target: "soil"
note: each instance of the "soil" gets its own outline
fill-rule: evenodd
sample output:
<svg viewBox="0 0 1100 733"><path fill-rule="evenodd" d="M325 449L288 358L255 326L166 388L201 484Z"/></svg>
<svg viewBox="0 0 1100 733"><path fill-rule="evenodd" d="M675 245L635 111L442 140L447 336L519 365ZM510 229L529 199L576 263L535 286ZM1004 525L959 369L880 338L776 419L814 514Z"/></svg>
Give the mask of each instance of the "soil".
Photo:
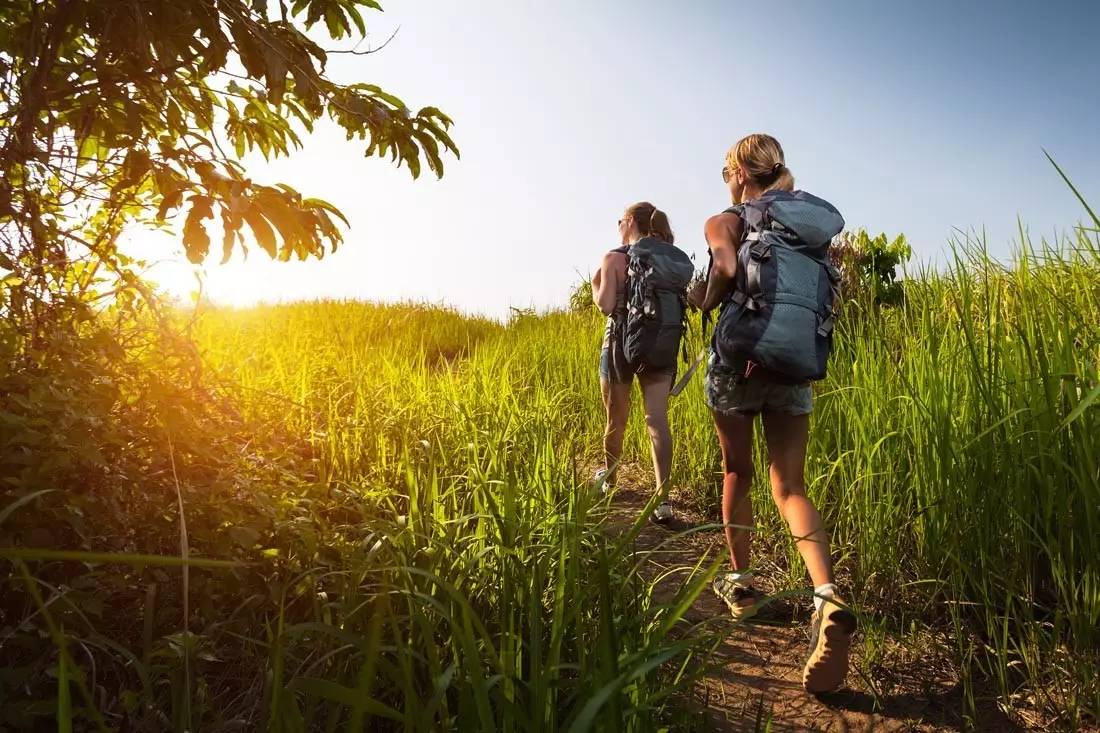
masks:
<svg viewBox="0 0 1100 733"><path fill-rule="evenodd" d="M705 716L704 729L718 731L866 731L1025 730L1023 726L1000 709L992 696L975 700L976 718L969 718L958 673L952 666L949 641L929 635L900 639L885 635L878 644L865 644L859 631L855 637L846 687L835 693L814 696L801 686L802 667L807 653L812 602L808 594L788 600L785 611L766 621L734 623L725 604L706 588L685 615L685 622L716 627L722 636L709 669L696 685L691 703ZM676 519L665 527L647 521L635 543L635 553L646 557L643 574L648 581L678 567L658 582L655 594L657 601L673 596L701 558L726 557L722 533L716 529L681 535L685 530L721 521L693 510L673 494ZM648 492L622 485L613 494L607 524L610 532L622 532L634 522L649 500ZM769 586L768 572L758 572L757 586L767 594L784 590ZM622 467L619 481L633 473L644 474L638 467ZM862 615L873 613L873 609L856 609Z"/></svg>

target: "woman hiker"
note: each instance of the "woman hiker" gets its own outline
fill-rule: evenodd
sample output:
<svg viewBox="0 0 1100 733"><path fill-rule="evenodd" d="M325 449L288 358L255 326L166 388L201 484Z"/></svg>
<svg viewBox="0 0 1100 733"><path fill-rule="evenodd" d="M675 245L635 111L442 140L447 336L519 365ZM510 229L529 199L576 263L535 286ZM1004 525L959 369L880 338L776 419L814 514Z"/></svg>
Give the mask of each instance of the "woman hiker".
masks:
<svg viewBox="0 0 1100 733"><path fill-rule="evenodd" d="M647 201L628 206L618 223L621 246L607 253L592 280L593 301L608 318L599 363L601 390L607 419L603 442L605 462L595 478L605 491L614 485L628 419L632 383L636 374L642 390L646 426L650 437L656 492L665 491L671 473L672 441L668 419L668 404L683 332L684 290L694 269L688 256L673 245L674 237L666 214ZM656 507L651 518L660 525L670 522L674 516L670 504L665 500Z"/></svg>
<svg viewBox="0 0 1100 733"><path fill-rule="evenodd" d="M803 671L803 685L813 693L838 689L847 674L849 649L856 623L855 616L839 598L833 573L828 540L818 511L808 498L803 477L813 399L809 381L774 380L763 368L749 360L734 364L725 362L713 342L705 376L705 396L713 417L720 445L724 473L721 508L732 569L715 580L714 591L729 607L734 619L745 619L756 613L763 595L755 588L750 563L750 529L754 517L749 495L753 474L752 440L755 415L761 415L768 456L772 496L795 541L813 583L815 611L811 621L811 649ZM822 202L836 217L829 220L838 231L844 222L830 205L802 192L785 197L781 192L794 191L794 180L778 141L769 135L753 134L742 139L728 151L722 173L735 207L708 219L704 230L713 261L706 281L698 283L688 295L692 304L706 311L722 305L723 314L735 299L743 308L745 297L737 297L739 262L758 268L746 258L739 259L739 250L758 238L759 232L748 232L744 217L747 207L766 196L765 201ZM813 292L781 294L783 298L811 300L818 297L816 284ZM827 230L818 245L824 253L834 232ZM722 327L721 317L715 332L717 339ZM792 217L785 223L806 221ZM792 230L780 228L789 237Z"/></svg>

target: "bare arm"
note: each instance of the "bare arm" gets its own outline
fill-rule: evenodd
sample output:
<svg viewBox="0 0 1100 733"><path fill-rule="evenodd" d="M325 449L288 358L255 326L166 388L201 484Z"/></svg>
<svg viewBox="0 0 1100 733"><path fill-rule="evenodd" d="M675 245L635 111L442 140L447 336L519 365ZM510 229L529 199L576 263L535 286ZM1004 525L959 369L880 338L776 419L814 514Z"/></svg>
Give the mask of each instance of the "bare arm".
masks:
<svg viewBox="0 0 1100 733"><path fill-rule="evenodd" d="M604 257L599 271L594 275L592 283L593 299L600 311L606 315L611 315L616 305L617 297L625 279L626 257L620 253L609 252Z"/></svg>
<svg viewBox="0 0 1100 733"><path fill-rule="evenodd" d="M737 264L737 250L743 234L743 221L734 214L723 213L709 218L705 225L704 233L711 251L712 263L706 283L693 290L689 297L693 305L705 311L715 308L724 300L732 284Z"/></svg>

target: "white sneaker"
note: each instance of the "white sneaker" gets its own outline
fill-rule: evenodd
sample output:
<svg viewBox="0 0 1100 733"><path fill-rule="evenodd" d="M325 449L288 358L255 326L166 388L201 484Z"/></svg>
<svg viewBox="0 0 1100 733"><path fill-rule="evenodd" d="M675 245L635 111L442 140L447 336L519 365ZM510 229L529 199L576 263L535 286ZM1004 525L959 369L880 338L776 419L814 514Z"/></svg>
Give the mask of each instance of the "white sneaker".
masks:
<svg viewBox="0 0 1100 733"><path fill-rule="evenodd" d="M607 468L599 468L594 475L593 483L595 487L605 494L611 491L616 487L606 480L609 472Z"/></svg>
<svg viewBox="0 0 1100 733"><path fill-rule="evenodd" d="M674 519L674 514L671 505L667 502L662 502L654 510L651 519L658 524L666 524L670 522Z"/></svg>

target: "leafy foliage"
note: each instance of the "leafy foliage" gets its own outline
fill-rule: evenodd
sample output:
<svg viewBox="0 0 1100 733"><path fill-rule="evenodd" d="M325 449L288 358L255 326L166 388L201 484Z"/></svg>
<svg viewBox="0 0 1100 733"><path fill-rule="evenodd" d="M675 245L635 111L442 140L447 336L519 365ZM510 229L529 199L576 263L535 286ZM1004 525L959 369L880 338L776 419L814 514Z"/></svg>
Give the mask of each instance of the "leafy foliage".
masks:
<svg viewBox="0 0 1100 733"><path fill-rule="evenodd" d="M902 234L891 240L883 232L872 238L865 230L861 229L854 232L842 232L832 246L831 255L834 265L840 270L842 281L841 285L846 301L867 302L873 305L898 305L903 301L904 293L902 281L898 280L898 269L912 257L912 251Z"/></svg>
<svg viewBox="0 0 1100 733"><path fill-rule="evenodd" d="M324 74L329 54L350 51L324 49L305 32L320 22L333 40L362 38L365 33L364 10L380 10L375 0L299 0L269 4L266 0L114 0L17 0L0 5L0 268L7 272L5 316L20 320L23 332L43 326L40 313L70 299L83 300L101 279L148 296L134 281L133 264L118 253L115 243L126 224L158 226L181 215L184 250L193 263L206 259L214 246L207 228L216 219L221 227L220 257L224 260L244 245L246 230L268 256L279 259L320 257L340 244L343 215L327 202L305 196L289 185L254 182L236 160L247 151L258 150L266 157L286 155L301 145L300 135L324 117L335 121L349 137L366 141L365 155L386 157L419 176L423 161L437 177L443 173L442 154L459 152L447 132L452 120L433 106L414 112L397 97L369 83L339 84Z"/></svg>
<svg viewBox="0 0 1100 733"><path fill-rule="evenodd" d="M706 633L675 639L682 599L700 591L709 577L704 568L672 598L658 605L637 574L632 532L609 538L600 509L577 475L574 448L583 438L571 394L551 376L567 372L581 352L544 338L548 326L574 335L585 319L531 316L510 327L429 307L320 303L241 311L203 311L193 329L206 363L198 391L168 341L150 345L146 358L91 363L74 374L55 398L41 424L14 399L1 480L20 477L28 464L19 448L32 440L71 462L50 469L55 492L23 494L0 503L0 530L17 547L30 548L37 599L18 572L23 557L0 553L0 730L32 730L58 715L62 696L76 725L90 727L94 715L123 730L463 730L468 728L653 730L671 714L669 694L692 683L690 672L671 677L660 661L691 662L710 640ZM127 556L182 554L178 489L187 526L186 546L193 557L236 560L232 569L193 567L184 586L177 566ZM108 550L118 554L86 564L64 550ZM47 380L19 378L4 384L27 392ZM106 379L118 383L106 399L90 400ZM88 439L105 454L101 459L76 449Z"/></svg>
<svg viewBox="0 0 1100 733"><path fill-rule="evenodd" d="M569 298L569 311L576 313L583 313L595 309L595 304L593 300L593 292L591 280L583 279L571 290Z"/></svg>

